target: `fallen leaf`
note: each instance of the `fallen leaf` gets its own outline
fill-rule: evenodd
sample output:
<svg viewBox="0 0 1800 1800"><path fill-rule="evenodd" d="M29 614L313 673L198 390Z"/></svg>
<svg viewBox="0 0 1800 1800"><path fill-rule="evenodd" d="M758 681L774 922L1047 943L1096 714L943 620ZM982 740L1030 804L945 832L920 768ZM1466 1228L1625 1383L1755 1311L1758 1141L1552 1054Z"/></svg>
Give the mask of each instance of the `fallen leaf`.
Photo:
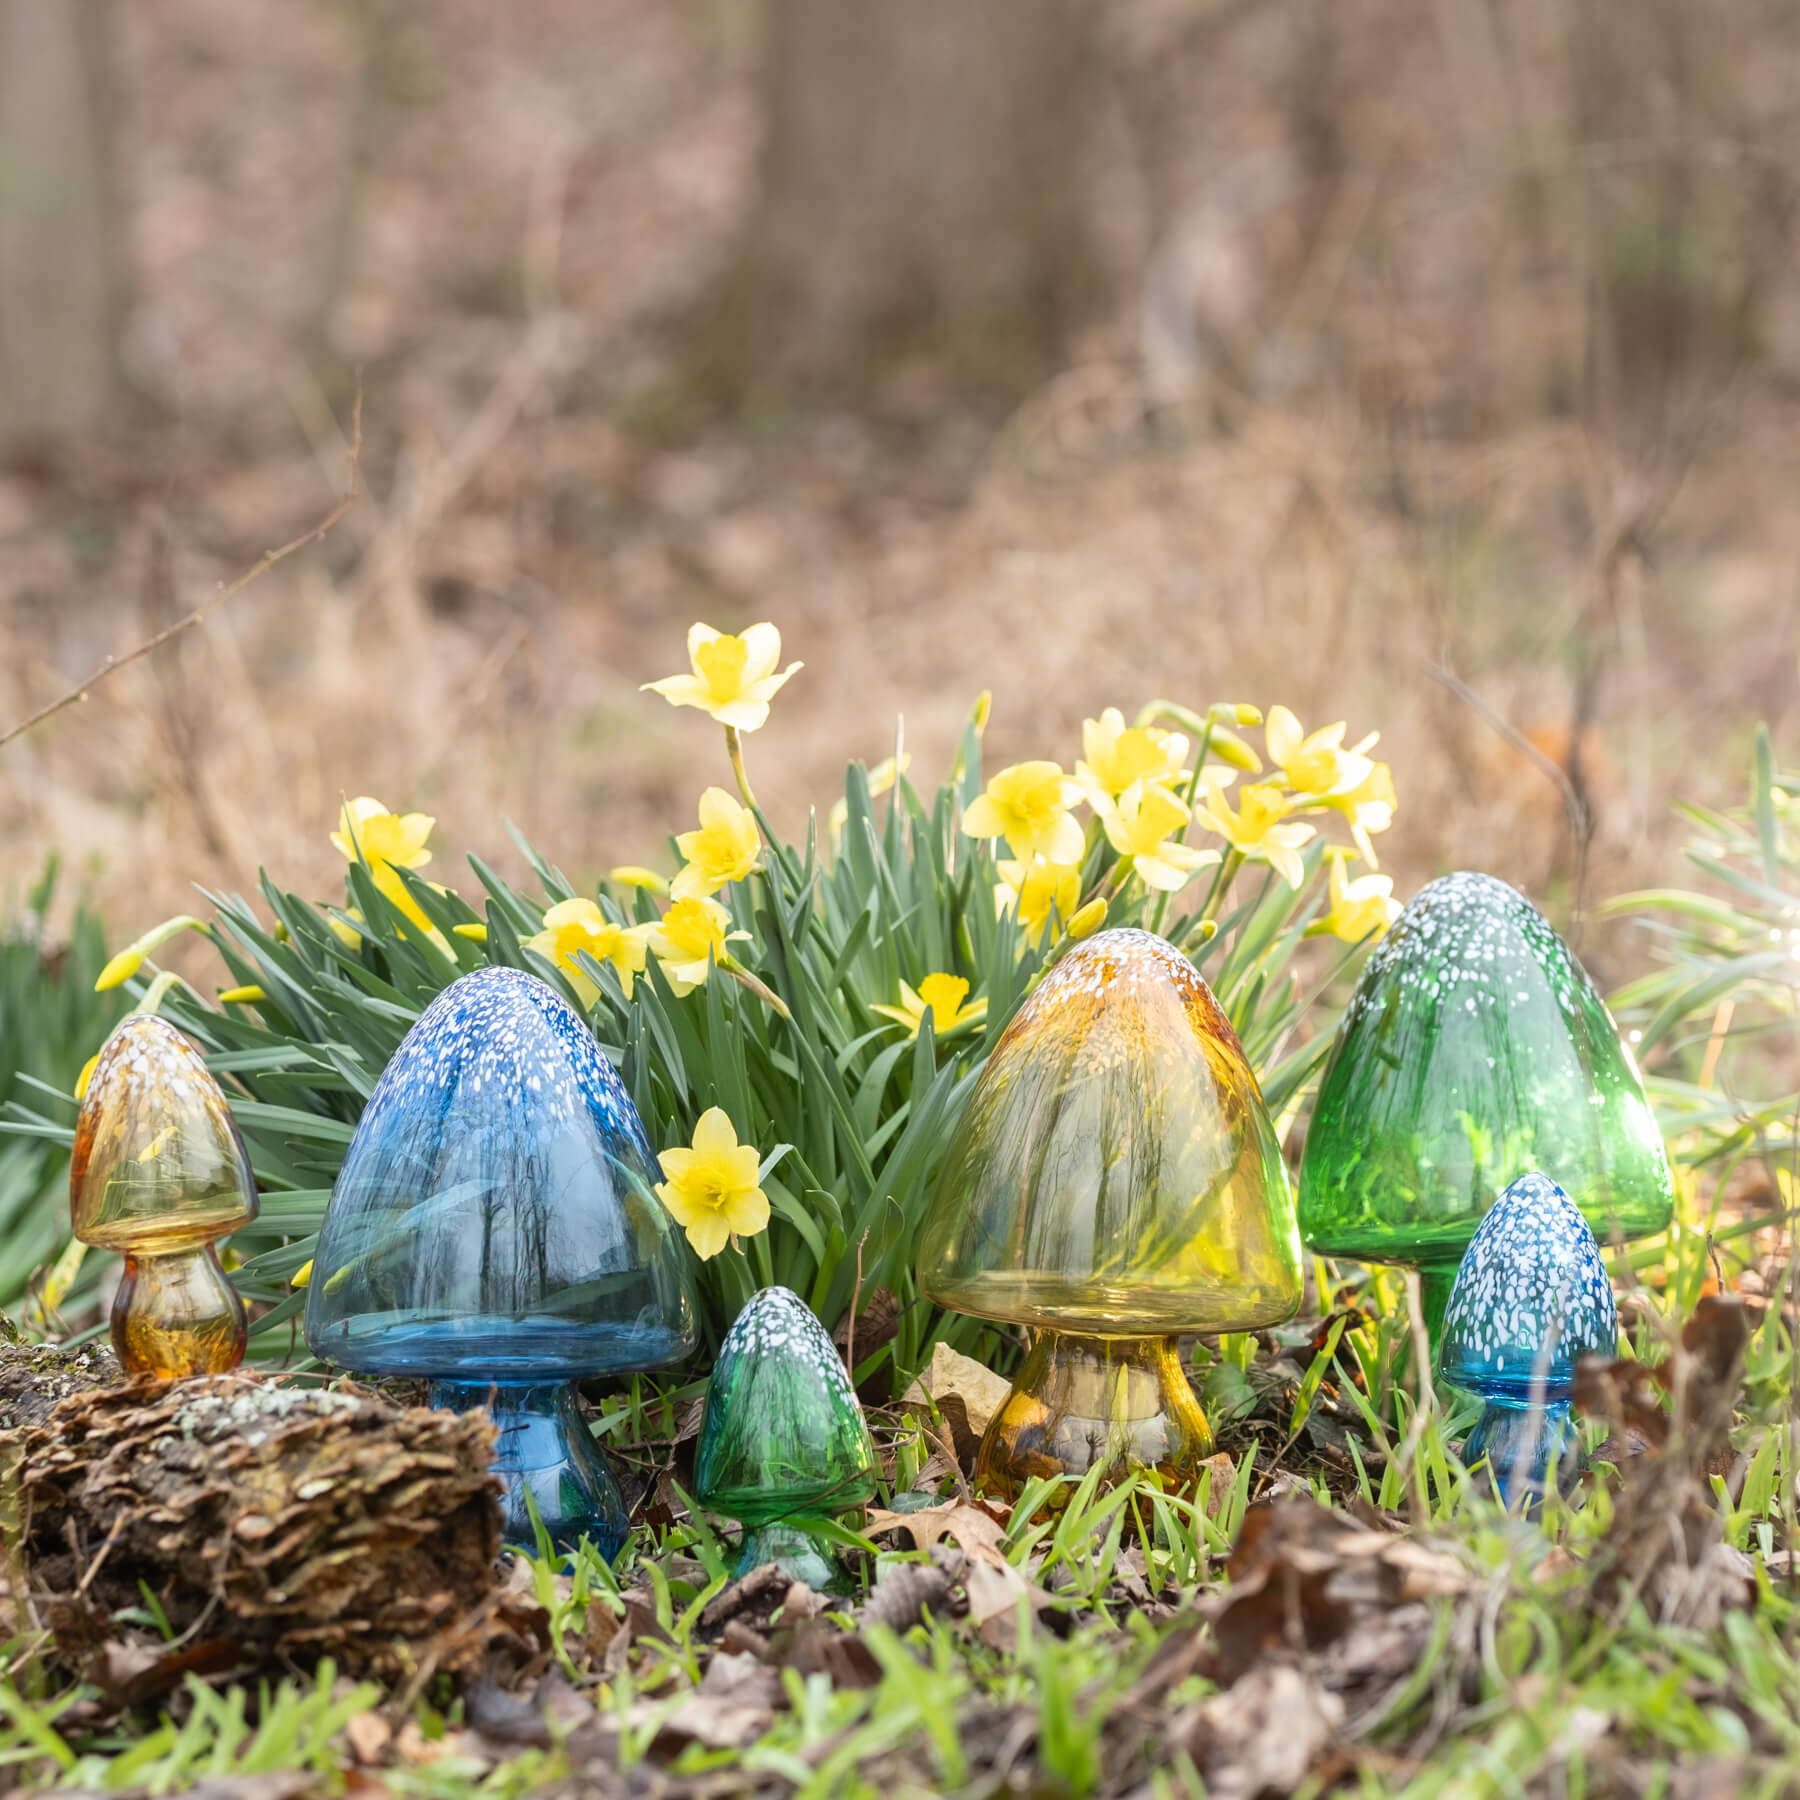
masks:
<svg viewBox="0 0 1800 1800"><path fill-rule="evenodd" d="M355 1714L345 1722L344 1732L356 1761L364 1765L377 1764L382 1760L393 1740L393 1728L381 1713L372 1710Z"/></svg>
<svg viewBox="0 0 1800 1800"><path fill-rule="evenodd" d="M1202 1768L1209 1800L1256 1800L1292 1794L1333 1748L1344 1716L1343 1703L1294 1663L1283 1659L1264 1662L1227 1691L1200 1703L1172 1734Z"/></svg>
<svg viewBox="0 0 1800 1800"><path fill-rule="evenodd" d="M978 1361L957 1352L940 1340L934 1348L933 1358L925 1380L929 1393L942 1411L947 1400L954 1398L961 1401L969 1428L978 1442L996 1412L1002 1408L1011 1389L1011 1383Z"/></svg>
<svg viewBox="0 0 1800 1800"><path fill-rule="evenodd" d="M980 1505L959 1499L908 1513L871 1509L866 1529L869 1535L899 1529L911 1536L916 1547L925 1550L949 1536L968 1553L984 1561L1004 1566L1007 1561L1002 1548L1006 1526Z"/></svg>

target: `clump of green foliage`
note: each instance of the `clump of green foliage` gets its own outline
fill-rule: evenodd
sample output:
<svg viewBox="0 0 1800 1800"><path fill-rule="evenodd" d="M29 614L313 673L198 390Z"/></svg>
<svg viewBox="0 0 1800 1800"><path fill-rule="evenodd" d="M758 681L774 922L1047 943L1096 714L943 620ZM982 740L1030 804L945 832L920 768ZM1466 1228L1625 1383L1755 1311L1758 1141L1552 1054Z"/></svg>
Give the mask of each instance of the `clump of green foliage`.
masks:
<svg viewBox="0 0 1800 1800"><path fill-rule="evenodd" d="M61 868L53 856L0 933L0 1105L17 1102L27 1107L67 1095L84 1063L125 1010L125 998L114 992L96 993L94 984L109 960L102 921L83 901L78 901L66 936L55 936L47 922L54 905ZM25 1300L33 1275L58 1254L68 1238L64 1148L51 1138L16 1136L0 1140L0 1309L15 1309Z"/></svg>

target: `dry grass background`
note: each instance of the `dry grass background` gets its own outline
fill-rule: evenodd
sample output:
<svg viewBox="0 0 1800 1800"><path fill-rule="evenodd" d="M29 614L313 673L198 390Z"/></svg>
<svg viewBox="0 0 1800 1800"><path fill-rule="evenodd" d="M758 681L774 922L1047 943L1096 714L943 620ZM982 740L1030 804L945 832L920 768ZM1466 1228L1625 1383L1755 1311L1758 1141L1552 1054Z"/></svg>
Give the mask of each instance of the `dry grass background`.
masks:
<svg viewBox="0 0 1800 1800"><path fill-rule="evenodd" d="M330 831L341 792L438 815L436 878L456 881L465 850L516 869L503 815L576 878L653 855L724 766L711 728L636 688L680 666L686 623L775 620L805 667L750 748L759 791L785 825L830 802L846 757L885 755L900 714L919 775L934 776L976 691L994 689L993 755L1076 756L1083 714L1147 698L1285 700L1306 720L1381 729L1403 802L1385 853L1403 892L1447 867L1485 866L1566 907L1576 862L1559 788L1494 727L1499 718L1576 776L1593 807L1589 894L1671 876L1682 836L1670 800L1735 798L1758 717L1792 746L1800 583L1800 312L1789 225L1800 172L1800 33L1777 0L1633 8L1384 0L1364 8L1136 0L1114 13L1094 192L1116 299L1064 373L1001 422L964 414L929 363L898 371L878 417L706 420L683 389L679 322L725 254L754 172L753 13L737 2L167 0L120 10L119 115L135 301L126 346L146 417L128 447L66 446L0 467L0 706L20 717L324 512L342 478L350 365L366 368L366 497L327 543L275 571L183 640L0 754L0 876L19 885L53 844L70 855L123 934L191 904L191 884L337 890Z"/></svg>

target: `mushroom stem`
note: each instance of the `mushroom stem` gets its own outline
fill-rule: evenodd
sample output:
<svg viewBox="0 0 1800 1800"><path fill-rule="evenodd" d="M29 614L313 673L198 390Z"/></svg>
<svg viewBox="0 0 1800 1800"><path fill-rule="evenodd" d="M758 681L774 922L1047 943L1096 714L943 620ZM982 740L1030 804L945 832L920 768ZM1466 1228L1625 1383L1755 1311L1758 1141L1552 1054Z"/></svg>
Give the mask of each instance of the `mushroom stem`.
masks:
<svg viewBox="0 0 1800 1800"><path fill-rule="evenodd" d="M1459 1262L1454 1261L1447 1263L1423 1265L1419 1268L1421 1306L1425 1328L1435 1356L1442 1339L1445 1314L1455 1283Z"/></svg>
<svg viewBox="0 0 1800 1800"><path fill-rule="evenodd" d="M1470 1469L1485 1458L1490 1478L1503 1504L1513 1507L1522 1496L1528 1508L1543 1497L1553 1465L1557 1470L1559 1488L1567 1485L1579 1471L1581 1462L1568 1397L1554 1398L1542 1404L1490 1397L1482 1416L1464 1446L1462 1460Z"/></svg>
<svg viewBox="0 0 1800 1800"><path fill-rule="evenodd" d="M586 1535L610 1562L622 1548L629 1533L629 1518L605 1455L585 1423L573 1383L511 1384L479 1380L435 1380L429 1393L432 1406L462 1412L485 1406L497 1430L493 1469L502 1481L503 1530L506 1543L534 1549L540 1523L555 1550L570 1551Z"/></svg>
<svg viewBox="0 0 1800 1800"><path fill-rule="evenodd" d="M126 1252L122 1277L110 1314L111 1337L122 1366L131 1372L169 1378L229 1372L242 1360L247 1338L247 1313L243 1300L226 1275L211 1241L168 1253Z"/></svg>
<svg viewBox="0 0 1800 1800"><path fill-rule="evenodd" d="M740 1579L764 1564L774 1564L794 1580L801 1581L818 1593L841 1595L854 1591L848 1575L829 1544L791 1519L776 1519L745 1530L739 1559L734 1571L734 1579Z"/></svg>
<svg viewBox="0 0 1800 1800"><path fill-rule="evenodd" d="M1105 1469L1101 1484L1112 1485L1136 1469L1155 1469L1170 1492L1191 1489L1213 1447L1212 1433L1182 1365L1174 1338L1097 1338L1043 1331L1028 1356L1004 1405L991 1421L982 1442L976 1473L977 1489L1003 1498L1015 1499L1031 1476L1080 1478L1097 1465Z"/></svg>

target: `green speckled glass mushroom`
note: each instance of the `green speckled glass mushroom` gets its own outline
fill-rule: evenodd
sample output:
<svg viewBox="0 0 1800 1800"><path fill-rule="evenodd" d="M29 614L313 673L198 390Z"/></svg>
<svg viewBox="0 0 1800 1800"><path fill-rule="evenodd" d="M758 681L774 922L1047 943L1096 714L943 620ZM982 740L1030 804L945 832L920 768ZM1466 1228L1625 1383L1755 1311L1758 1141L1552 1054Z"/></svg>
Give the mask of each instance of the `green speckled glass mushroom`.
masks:
<svg viewBox="0 0 1800 1800"><path fill-rule="evenodd" d="M1554 1168L1602 1245L1664 1230L1672 1214L1673 1188L1664 1145L1632 1059L1586 973L1544 917L1512 887L1486 874L1459 872L1421 889L1370 955L1345 1014L1319 1087L1300 1172L1299 1218L1307 1245L1324 1254L1419 1267L1427 1325L1435 1344L1457 1267L1483 1216L1507 1184L1533 1169Z"/></svg>
<svg viewBox="0 0 1800 1800"><path fill-rule="evenodd" d="M1038 1335L1009 1396L984 1435L976 1480L985 1491L1014 1498L1030 1476L1080 1476L1098 1464L1109 1483L1137 1469L1154 1470L1171 1489L1189 1486L1212 1447L1211 1433L1176 1350L1177 1335L1249 1330L1291 1317L1301 1300L1300 1250L1291 1192L1271 1121L1238 1038L1196 968L1165 941L1139 929L1114 929L1079 944L1051 970L994 1047L951 1144L921 1239L918 1286L934 1301L960 1312L1034 1328Z"/></svg>
<svg viewBox="0 0 1800 1800"><path fill-rule="evenodd" d="M746 1304L723 1341L710 1379L695 1463L695 1497L701 1505L746 1527L737 1576L770 1562L819 1591L843 1592L849 1585L829 1546L799 1521L865 1506L875 1493L876 1452L857 1397L832 1341L799 1296L783 1286L763 1289Z"/></svg>

